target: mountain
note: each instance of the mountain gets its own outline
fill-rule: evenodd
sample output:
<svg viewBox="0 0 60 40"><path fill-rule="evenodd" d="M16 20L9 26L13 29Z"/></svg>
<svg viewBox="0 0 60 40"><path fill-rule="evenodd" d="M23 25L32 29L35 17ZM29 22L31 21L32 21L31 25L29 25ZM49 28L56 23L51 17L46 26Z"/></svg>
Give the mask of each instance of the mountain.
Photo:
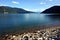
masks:
<svg viewBox="0 0 60 40"><path fill-rule="evenodd" d="M60 6L54 6L52 7L47 9L42 12L43 13L49 13L56 14L60 14Z"/></svg>
<svg viewBox="0 0 60 40"><path fill-rule="evenodd" d="M8 13L33 13L30 11L28 11L21 8L16 8L5 6L0 6L0 13L5 13L3 12Z"/></svg>

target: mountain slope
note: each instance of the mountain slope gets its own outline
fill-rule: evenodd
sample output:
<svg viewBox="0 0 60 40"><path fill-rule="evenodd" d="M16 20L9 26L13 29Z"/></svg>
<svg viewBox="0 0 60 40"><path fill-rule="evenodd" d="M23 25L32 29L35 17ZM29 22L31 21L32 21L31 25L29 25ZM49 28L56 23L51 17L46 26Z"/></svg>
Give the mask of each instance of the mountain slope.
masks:
<svg viewBox="0 0 60 40"><path fill-rule="evenodd" d="M56 14L60 14L60 6L54 6L52 7L47 9L42 12L43 13L51 13Z"/></svg>
<svg viewBox="0 0 60 40"><path fill-rule="evenodd" d="M6 6L0 6L0 13L8 12L9 13L31 13L31 11L27 11L21 8L14 8Z"/></svg>

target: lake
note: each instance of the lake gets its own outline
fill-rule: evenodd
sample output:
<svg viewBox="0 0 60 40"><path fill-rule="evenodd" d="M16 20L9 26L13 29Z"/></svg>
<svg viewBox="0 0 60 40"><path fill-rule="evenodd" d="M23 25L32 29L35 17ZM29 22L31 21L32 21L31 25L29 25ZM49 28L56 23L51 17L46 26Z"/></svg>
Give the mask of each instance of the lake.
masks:
<svg viewBox="0 0 60 40"><path fill-rule="evenodd" d="M60 25L60 16L57 16L57 15L51 15L51 14L40 14L40 13L25 13L25 14L0 14L0 33L3 33L4 34L5 32L8 32L9 33L9 32L14 32L19 30L19 31L22 31L23 30L33 29L37 27L39 28L41 25L43 27L42 25L46 25L46 26L52 26L52 25L55 26L55 25ZM39 26L39 27L38 26Z"/></svg>

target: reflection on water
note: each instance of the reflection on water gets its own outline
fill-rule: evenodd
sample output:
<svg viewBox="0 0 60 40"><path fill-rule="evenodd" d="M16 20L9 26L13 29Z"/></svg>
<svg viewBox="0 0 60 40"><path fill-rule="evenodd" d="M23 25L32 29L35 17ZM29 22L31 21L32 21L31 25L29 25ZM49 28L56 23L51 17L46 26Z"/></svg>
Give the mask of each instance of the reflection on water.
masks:
<svg viewBox="0 0 60 40"><path fill-rule="evenodd" d="M52 15L40 14L35 14L37 13L33 14L0 14L0 32L2 29L2 32L8 30L12 30L10 31L15 30L21 30L25 29L32 28L32 26L36 27L33 25L47 25L54 24L52 25L58 24L56 25L60 24L60 16Z"/></svg>

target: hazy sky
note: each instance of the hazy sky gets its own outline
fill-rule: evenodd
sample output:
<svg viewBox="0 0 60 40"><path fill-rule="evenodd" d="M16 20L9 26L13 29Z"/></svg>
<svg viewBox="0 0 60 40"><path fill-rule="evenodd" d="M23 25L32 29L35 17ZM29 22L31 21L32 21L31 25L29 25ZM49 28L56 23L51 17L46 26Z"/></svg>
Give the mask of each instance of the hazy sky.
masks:
<svg viewBox="0 0 60 40"><path fill-rule="evenodd" d="M60 5L60 0L0 0L0 6L8 6L15 7L22 8L26 10L33 11L42 11L52 6L56 5Z"/></svg>

